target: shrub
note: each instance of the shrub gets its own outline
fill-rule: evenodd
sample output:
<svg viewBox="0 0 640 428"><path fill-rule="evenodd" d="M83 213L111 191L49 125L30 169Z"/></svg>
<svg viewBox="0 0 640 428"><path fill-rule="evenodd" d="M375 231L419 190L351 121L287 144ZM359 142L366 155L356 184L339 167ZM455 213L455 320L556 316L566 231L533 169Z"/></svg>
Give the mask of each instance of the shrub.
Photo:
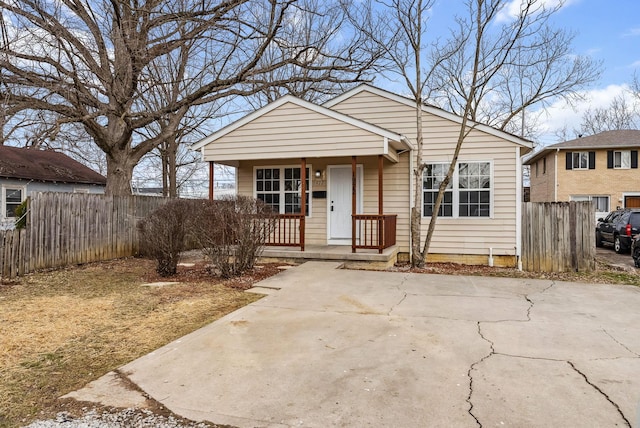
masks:
<svg viewBox="0 0 640 428"><path fill-rule="evenodd" d="M17 219L15 223L15 229L22 229L26 227L27 222L27 218L26 214L28 210L28 198L20 204L20 205L16 207L15 211L15 215Z"/></svg>
<svg viewBox="0 0 640 428"><path fill-rule="evenodd" d="M185 245L193 228L195 213L202 201L175 199L158 208L142 221L138 223L140 248L141 253L157 259L157 266L156 271L162 276L170 276L176 274L180 253L185 249Z"/></svg>
<svg viewBox="0 0 640 428"><path fill-rule="evenodd" d="M196 232L195 237L204 254L212 263L223 278L228 278L239 275L247 270L252 269L264 246L265 239L273 228L275 216L271 208L260 201L253 198L241 196L227 198L217 201L208 201L200 210L195 225Z"/></svg>

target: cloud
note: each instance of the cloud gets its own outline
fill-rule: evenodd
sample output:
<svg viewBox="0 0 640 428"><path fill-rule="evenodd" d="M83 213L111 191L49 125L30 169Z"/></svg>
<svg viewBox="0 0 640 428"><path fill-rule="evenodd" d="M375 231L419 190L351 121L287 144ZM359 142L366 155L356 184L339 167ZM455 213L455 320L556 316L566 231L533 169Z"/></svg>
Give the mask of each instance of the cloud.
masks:
<svg viewBox="0 0 640 428"><path fill-rule="evenodd" d="M523 5L524 0L511 0L504 6L497 16L497 22L506 22L510 21L519 15ZM555 8L559 6L563 8L575 3L580 0L540 0L539 6L546 9Z"/></svg>
<svg viewBox="0 0 640 428"><path fill-rule="evenodd" d="M638 28L632 28L627 31L624 34L623 32L623 37L635 37L640 36L640 27L636 27Z"/></svg>
<svg viewBox="0 0 640 428"><path fill-rule="evenodd" d="M581 93L582 99L575 102L573 107L563 100L559 100L553 103L549 106L536 112L540 115L539 123L540 141L544 145L558 142L555 133L564 128L570 131L580 128L583 114L589 109L608 107L615 97L627 95L630 87L626 84L618 85L613 84L606 87L595 89Z"/></svg>

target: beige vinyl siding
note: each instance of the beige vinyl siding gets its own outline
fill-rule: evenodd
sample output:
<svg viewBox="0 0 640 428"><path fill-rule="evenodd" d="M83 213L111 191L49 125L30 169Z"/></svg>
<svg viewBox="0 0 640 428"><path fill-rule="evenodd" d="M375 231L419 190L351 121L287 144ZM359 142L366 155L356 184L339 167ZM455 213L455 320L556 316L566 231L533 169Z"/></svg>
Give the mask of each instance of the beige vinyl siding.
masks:
<svg viewBox="0 0 640 428"><path fill-rule="evenodd" d="M492 218L439 218L430 248L430 253L463 254L488 254L488 249L492 247L495 255L514 255L516 244L516 186L522 185L518 182L516 165L519 148L514 143L477 130L472 130L463 144L458 161L491 161L493 166L492 187L492 206L493 214ZM406 136L415 144L415 111L410 107L365 91L364 91L332 107L337 111L388 129ZM459 124L444 118L423 112L424 138L424 162L448 162L452 157L460 129ZM403 191L407 196L393 204L395 210L406 213L406 237L401 238L409 242L409 227L408 223L409 201L408 188ZM426 235L430 218L425 216L422 220L422 232L423 240ZM408 170L407 157L403 155L404 163L404 171Z"/></svg>
<svg viewBox="0 0 640 428"><path fill-rule="evenodd" d="M213 144L209 144L204 147L204 159L220 162L242 159L264 159L265 154L282 159L293 159L301 156L312 157L332 156L371 155L381 153L384 148L384 137L291 103L286 103L220 138Z"/></svg>
<svg viewBox="0 0 640 428"><path fill-rule="evenodd" d="M407 184L408 174L408 154L400 155L400 162L396 164L384 160L384 177L383 198L385 214L398 214L397 227L397 243L403 252L409 252L409 223L408 210L404 209L407 205L409 196ZM311 217L307 217L305 239L307 244L314 245L327 245L327 201L330 195L325 199L311 197ZM377 156L357 157L357 163L363 166L363 212L367 214L378 214L378 187ZM242 161L237 169L238 185L238 194L254 197L254 167L298 166L301 164L292 159L286 160L267 159L258 161ZM327 191L326 173L328 165L351 165L351 157L307 158L307 164L311 166L311 191ZM325 179L316 179L313 174L315 170L325 171Z"/></svg>

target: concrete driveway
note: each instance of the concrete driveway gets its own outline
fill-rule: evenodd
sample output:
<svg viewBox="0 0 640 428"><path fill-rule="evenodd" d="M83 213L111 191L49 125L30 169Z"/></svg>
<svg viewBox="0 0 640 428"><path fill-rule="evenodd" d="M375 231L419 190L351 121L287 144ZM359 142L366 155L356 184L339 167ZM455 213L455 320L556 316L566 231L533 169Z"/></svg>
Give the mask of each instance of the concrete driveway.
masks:
<svg viewBox="0 0 640 428"><path fill-rule="evenodd" d="M122 372L141 388L172 411L187 418L243 427L377 427L576 426L585 427L640 426L640 288L554 282L549 280L527 280L339 270L336 263L310 262L259 283L268 296L121 368Z"/></svg>

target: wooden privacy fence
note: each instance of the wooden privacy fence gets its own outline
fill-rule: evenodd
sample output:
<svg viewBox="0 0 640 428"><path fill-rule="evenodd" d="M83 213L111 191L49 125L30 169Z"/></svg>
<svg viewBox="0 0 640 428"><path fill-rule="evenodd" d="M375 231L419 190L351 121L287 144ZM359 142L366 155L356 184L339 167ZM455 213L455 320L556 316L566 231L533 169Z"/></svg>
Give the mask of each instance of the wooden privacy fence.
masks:
<svg viewBox="0 0 640 428"><path fill-rule="evenodd" d="M137 222L169 200L165 198L136 196L111 196L87 194L57 193L38 193L30 198L27 226L24 230L0 231L0 276L11 278L36 270L136 255L139 249Z"/></svg>
<svg viewBox="0 0 640 428"><path fill-rule="evenodd" d="M592 202L555 202L533 203L529 202L523 204L522 239L522 259L523 269L529 271L553 272L572 271L587 271L595 269L595 207Z"/></svg>

